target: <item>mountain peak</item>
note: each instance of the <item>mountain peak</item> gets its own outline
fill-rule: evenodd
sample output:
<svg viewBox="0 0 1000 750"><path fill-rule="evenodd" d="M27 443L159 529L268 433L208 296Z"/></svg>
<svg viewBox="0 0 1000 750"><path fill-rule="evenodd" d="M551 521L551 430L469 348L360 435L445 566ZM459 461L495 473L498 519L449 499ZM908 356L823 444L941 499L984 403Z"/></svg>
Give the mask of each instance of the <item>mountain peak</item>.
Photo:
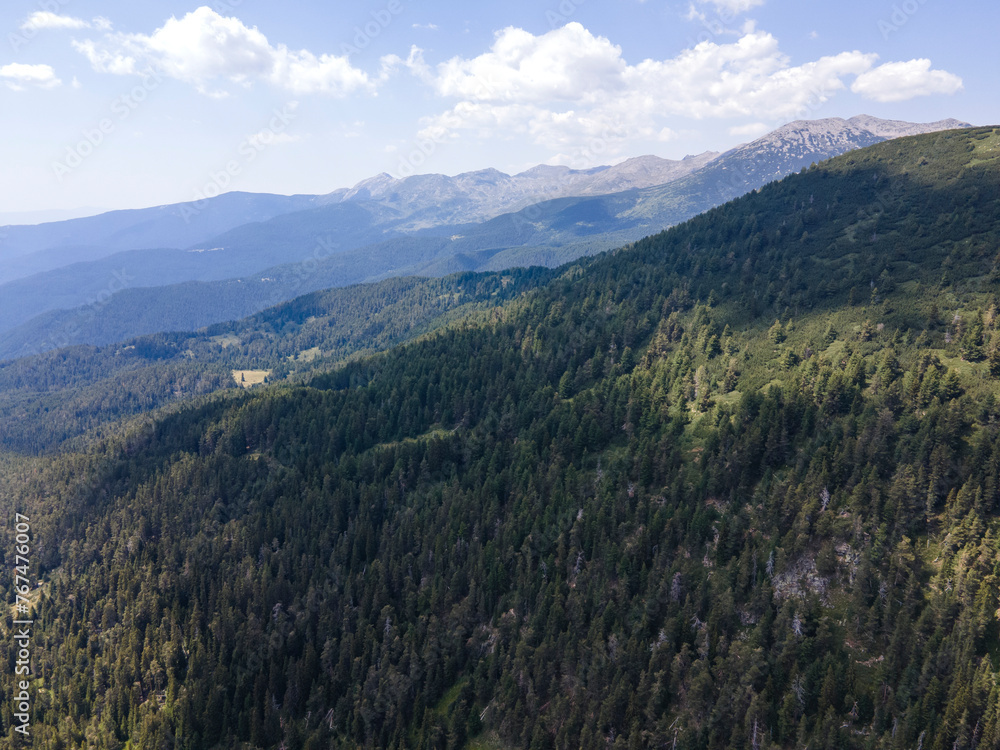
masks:
<svg viewBox="0 0 1000 750"><path fill-rule="evenodd" d="M761 137L751 143L774 141L792 134L801 134L821 135L829 137L856 136L861 133L868 133L880 139L887 139L950 129L972 127L971 124L954 119L950 119L927 123L917 123L895 120L888 120L862 114L847 119L836 117L811 120L798 120L788 123Z"/></svg>
<svg viewBox="0 0 1000 750"><path fill-rule="evenodd" d="M970 123L964 122L951 118L930 123L912 123L903 121L882 119L864 114L849 118L846 122L856 127L862 128L881 136L891 138L914 135L943 130L973 127Z"/></svg>
<svg viewBox="0 0 1000 750"><path fill-rule="evenodd" d="M381 197L398 181L385 171L372 177L366 179L359 182L344 194L343 200L358 199L365 199Z"/></svg>

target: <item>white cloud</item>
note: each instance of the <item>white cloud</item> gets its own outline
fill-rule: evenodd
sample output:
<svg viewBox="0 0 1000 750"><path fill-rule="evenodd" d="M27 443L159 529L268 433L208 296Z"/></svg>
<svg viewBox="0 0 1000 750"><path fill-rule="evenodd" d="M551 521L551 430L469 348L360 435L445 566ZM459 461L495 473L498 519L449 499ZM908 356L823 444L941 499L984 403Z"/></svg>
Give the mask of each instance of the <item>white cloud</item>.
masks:
<svg viewBox="0 0 1000 750"><path fill-rule="evenodd" d="M419 24L421 23L415 23L411 26L415 29L437 30L438 26L433 23Z"/></svg>
<svg viewBox="0 0 1000 750"><path fill-rule="evenodd" d="M880 102L899 102L919 96L938 94L953 94L963 89L962 79L956 75L942 70L932 70L930 59L915 59L911 61L886 63L858 76L851 88L855 92L867 98Z"/></svg>
<svg viewBox="0 0 1000 750"><path fill-rule="evenodd" d="M385 80L400 67L405 68L412 74L428 85L434 85L435 77L429 65L425 62L422 51L419 47L413 46L406 60L392 53L384 56L380 59L380 80Z"/></svg>
<svg viewBox="0 0 1000 750"><path fill-rule="evenodd" d="M84 29L95 29L105 31L111 31L112 23L106 18L99 16L94 18L89 22L76 17L60 15L47 11L36 11L30 15L20 28L26 31L36 31L44 29L69 29L73 30Z"/></svg>
<svg viewBox="0 0 1000 750"><path fill-rule="evenodd" d="M76 50L87 57L93 68L99 72L123 75L137 73L140 67L135 58L126 54L120 50L112 51L106 48L100 48L92 41L88 39L82 42L73 40L72 45Z"/></svg>
<svg viewBox="0 0 1000 750"><path fill-rule="evenodd" d="M27 20L21 26L21 30L60 29L75 29L90 28L90 23L81 19L68 16L58 15L54 13L46 11L38 11L31 14Z"/></svg>
<svg viewBox="0 0 1000 750"><path fill-rule="evenodd" d="M538 36L517 28L500 30L490 51L471 59L455 58L422 72L440 96L460 100L451 109L424 121L423 137L448 138L464 131L486 136L500 134L530 138L533 142L564 151L584 143L599 144L611 156L616 146L635 139L666 140L674 135L666 124L673 117L775 119L800 117L847 87L843 79L869 71L877 56L856 51L841 53L793 67L773 36L746 25L742 37L731 43L703 42L673 58L629 64L622 56L621 48L575 22ZM422 58L417 49L409 57L416 69Z"/></svg>
<svg viewBox="0 0 1000 750"><path fill-rule="evenodd" d="M238 18L221 16L206 5L179 18L172 17L150 35L138 34L107 34L100 43L89 40L74 43L74 47L88 58L96 71L117 74L137 73L152 65L170 77L196 85L203 92L218 95L225 92L209 92L208 84L219 79L248 86L258 79L299 94L321 93L343 96L358 90L372 90L374 85L365 72L352 66L346 55L315 54L307 50L291 50L281 43L274 47L256 27L248 28Z"/></svg>
<svg viewBox="0 0 1000 750"><path fill-rule="evenodd" d="M603 37L595 37L580 24L574 22L538 37L521 29L509 27L498 33L491 51L470 60L456 57L441 65L435 83L438 93L444 96L455 96L476 101L516 101L521 102L597 100L606 92L615 88L627 67L621 56L621 49Z"/></svg>
<svg viewBox="0 0 1000 750"><path fill-rule="evenodd" d="M55 74L54 70L51 66L43 64L33 64L11 63L0 68L0 78L11 90L20 91L29 86L45 89L49 89L60 86L62 82Z"/></svg>

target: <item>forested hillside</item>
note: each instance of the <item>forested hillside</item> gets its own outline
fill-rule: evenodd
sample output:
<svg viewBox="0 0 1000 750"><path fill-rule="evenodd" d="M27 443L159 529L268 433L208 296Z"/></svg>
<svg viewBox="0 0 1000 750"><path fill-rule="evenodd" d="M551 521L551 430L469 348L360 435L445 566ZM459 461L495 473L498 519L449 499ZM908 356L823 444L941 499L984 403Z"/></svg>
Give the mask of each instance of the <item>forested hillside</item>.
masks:
<svg viewBox="0 0 1000 750"><path fill-rule="evenodd" d="M43 586L36 596L33 747L164 748L914 748L940 750L1000 747L1000 413L1000 329L995 298L1000 271L1000 128L901 138L837 158L609 255L559 270L550 282L489 309L479 308L422 338L315 375L197 404L44 459L6 453L0 471L0 498L31 518ZM7 701L0 718L8 747L17 744ZM3 654L13 664L15 643L5 635ZM14 690L9 670L0 679L4 695ZM11 556L10 527L0 553Z"/></svg>
<svg viewBox="0 0 1000 750"><path fill-rule="evenodd" d="M221 390L239 387L233 371L267 370L272 380L303 376L347 359L378 351L446 325L452 318L494 308L546 282L553 274L545 269L513 270L500 274L456 274L444 279L397 278L375 284L311 293L242 320L219 324L196 333L159 333L104 347L74 346L0 364L0 450L37 453L50 452L89 431L121 431L119 420L169 406L179 406Z"/></svg>

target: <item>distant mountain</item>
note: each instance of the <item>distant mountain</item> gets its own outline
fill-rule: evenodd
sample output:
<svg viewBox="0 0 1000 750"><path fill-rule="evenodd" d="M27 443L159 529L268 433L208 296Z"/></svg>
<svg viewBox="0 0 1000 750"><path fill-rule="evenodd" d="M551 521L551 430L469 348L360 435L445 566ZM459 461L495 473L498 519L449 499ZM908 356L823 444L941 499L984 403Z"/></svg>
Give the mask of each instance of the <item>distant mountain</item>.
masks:
<svg viewBox="0 0 1000 750"><path fill-rule="evenodd" d="M423 239L429 233L435 236L476 236L483 250L545 246L561 248L583 241L588 249L600 244L604 249L654 233L813 163L894 137L970 126L954 119L920 125L860 116L847 121L839 118L795 122L719 156L711 152L676 162L650 157L634 158L616 166L577 171L542 165L512 177L492 169L451 177L424 174L397 181L385 174L369 179L339 197L340 202L378 203L390 216L392 230ZM258 248L263 232L272 237L269 246L313 247L318 238L342 231L342 225L324 213L329 207L280 217L253 227L241 227L209 240L211 245L237 250ZM510 237L509 222L535 227ZM536 196L536 200L525 202L521 196ZM401 257L399 267L412 266ZM470 224L488 225L472 230ZM502 237L494 230L504 226ZM513 218L498 222L504 214Z"/></svg>
<svg viewBox="0 0 1000 750"><path fill-rule="evenodd" d="M513 176L491 169L461 174L453 177L437 174L417 175L397 180L384 173L364 181L342 194L331 194L327 200L354 201L376 201L409 217L396 228L406 231L458 223L480 222L544 200L570 196L596 195L663 184L680 178L701 168L720 155L716 151L671 161L653 156L636 157L616 165L577 170L562 166L540 165Z"/></svg>
<svg viewBox="0 0 1000 750"><path fill-rule="evenodd" d="M888 121L863 115L846 120L838 118L790 123L752 142L734 148L708 163L705 167L667 184L606 195L551 202L533 207L531 221L547 228L550 243L560 248L559 263L568 260L575 242L585 242L588 247L610 248L657 232L811 165L850 151L897 137L971 127L968 123L952 119L923 124ZM498 268L495 258L483 268ZM544 231L531 242L542 243Z"/></svg>
<svg viewBox="0 0 1000 750"><path fill-rule="evenodd" d="M326 196L299 197L312 207L235 227L204 240L177 265L175 252L160 251L120 255L0 286L0 357L13 357L67 343L103 344L170 328L188 330L246 315L305 292L407 274L439 276L446 273L537 265L552 266L638 240L814 163L897 136L968 127L955 119L923 124L883 120L863 115L846 120L839 118L794 122L719 156L711 152L677 161L642 156L614 166L580 170L542 165L513 176L491 169L456 176L422 175L399 180L383 174ZM122 268L134 280L121 295L97 297ZM517 210L497 213L501 206L522 206ZM532 204L527 196L553 198ZM174 290L161 284L187 284Z"/></svg>
<svg viewBox="0 0 1000 750"><path fill-rule="evenodd" d="M266 220L283 213L307 209L317 204L317 196L300 195L292 196L232 192L202 201L167 205L151 208L114 211L88 217L36 225L20 225L0 227L0 283L77 262L99 259L120 251L150 248L187 248L236 226Z"/></svg>
<svg viewBox="0 0 1000 750"><path fill-rule="evenodd" d="M0 333L43 313L94 304L102 305L110 296L127 288L144 288L199 281L215 281L237 277L276 265L303 261L315 254L318 241L324 253L371 244L399 234L390 229L394 213L375 202L335 204L292 214L293 220L280 215L269 222L244 224L228 233L189 249L160 248L123 251L93 260L58 267L0 285ZM324 228L324 233L303 242L287 241L303 223Z"/></svg>
<svg viewBox="0 0 1000 750"><path fill-rule="evenodd" d="M7 330L47 311L72 308L123 289L116 279L127 278L129 286L142 287L230 278L311 257L320 242L323 253L349 251L430 227L485 220L547 198L593 194L660 184L696 171L719 154L710 152L676 161L650 156L640 157L615 165L583 170L541 165L513 177L493 169L456 175L419 175L397 180L384 173L328 195L283 196L263 194L230 193L200 202L112 212L89 218L34 226L12 226L0 230L0 286L0 319L0 331Z"/></svg>
<svg viewBox="0 0 1000 750"><path fill-rule="evenodd" d="M352 187L323 195L281 195L234 192L198 201L140 209L114 211L79 219L39 224L0 227L0 283L71 264L105 258L117 252L155 248L192 249L228 248L226 233L244 225L248 231L232 240L242 251L241 237L256 236L256 225L283 215L343 204L376 204L380 222L401 232L440 225L483 220L548 198L605 193L666 183L697 170L719 155L713 151L676 161L650 156L638 157L617 165L581 170L541 165L513 177L492 169L449 176L434 174L395 179L385 173L365 180ZM290 258L282 251L262 263L249 257L241 272L256 270ZM342 212L332 208L327 222L339 231L354 229ZM196 280L218 276L209 270L183 280Z"/></svg>
<svg viewBox="0 0 1000 750"><path fill-rule="evenodd" d="M92 216L107 212L109 210L89 207L82 207L77 209L53 209L33 211L7 212L0 212L0 226L13 225L30 225L63 221Z"/></svg>

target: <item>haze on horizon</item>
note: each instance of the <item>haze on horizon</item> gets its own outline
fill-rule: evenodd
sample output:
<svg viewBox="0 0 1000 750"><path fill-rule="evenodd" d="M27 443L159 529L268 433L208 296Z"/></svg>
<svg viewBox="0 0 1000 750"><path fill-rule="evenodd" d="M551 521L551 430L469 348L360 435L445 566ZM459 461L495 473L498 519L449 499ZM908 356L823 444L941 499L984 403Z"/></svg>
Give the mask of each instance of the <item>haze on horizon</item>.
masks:
<svg viewBox="0 0 1000 750"><path fill-rule="evenodd" d="M5 178L0 181L0 219L9 213L85 207L130 208L192 200L228 190L286 193L326 193L376 174L455 173L493 167L512 174L543 162L585 168L648 153L674 159L744 143L790 120L867 115L926 123L951 117L983 125L999 121L993 76L999 56L989 36L1000 16L994 5L926 2L797 5L787 0L703 0L676 2L569 0L474 8L440 0L414 6L404 0L370 3L346 11L308 2L290 9L226 0L209 7L170 1L153 9L120 2L13 2L0 11L6 47L0 44L0 99L8 137L0 142Z"/></svg>

